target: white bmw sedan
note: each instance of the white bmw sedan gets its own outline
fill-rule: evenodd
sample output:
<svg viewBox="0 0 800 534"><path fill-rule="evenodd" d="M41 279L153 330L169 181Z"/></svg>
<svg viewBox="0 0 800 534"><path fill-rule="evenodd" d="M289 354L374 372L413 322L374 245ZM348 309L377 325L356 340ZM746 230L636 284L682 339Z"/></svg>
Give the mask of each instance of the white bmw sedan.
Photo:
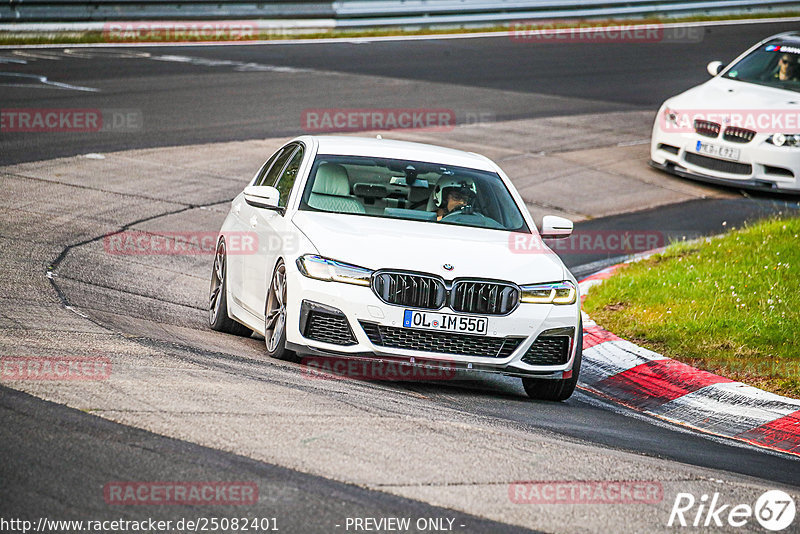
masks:
<svg viewBox="0 0 800 534"><path fill-rule="evenodd" d="M743 188L800 194L800 34L793 32L773 36L753 46L727 66L716 60L707 66L712 79L664 102L656 117L651 140L651 165L682 177Z"/></svg>
<svg viewBox="0 0 800 534"><path fill-rule="evenodd" d="M304 136L291 141L274 154L233 201L218 240L210 290L210 324L213 329L238 335L264 334L268 354L281 360L301 356L391 362L402 366L457 369L457 373L492 372L521 377L527 394L536 399L563 400L571 396L579 376L582 344L578 283L556 255L540 241L542 237L567 237L572 231L572 222L558 217L544 216L542 234L538 233L524 202L502 170L485 156L422 144L341 136Z"/></svg>

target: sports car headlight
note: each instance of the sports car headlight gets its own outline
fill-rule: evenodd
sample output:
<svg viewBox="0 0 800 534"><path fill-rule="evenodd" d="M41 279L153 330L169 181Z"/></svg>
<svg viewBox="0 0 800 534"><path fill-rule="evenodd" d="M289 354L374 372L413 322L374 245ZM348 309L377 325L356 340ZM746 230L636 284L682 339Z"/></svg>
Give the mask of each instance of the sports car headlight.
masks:
<svg viewBox="0 0 800 534"><path fill-rule="evenodd" d="M778 133L772 135L768 137L767 141L775 146L800 147L800 134L784 134Z"/></svg>
<svg viewBox="0 0 800 534"><path fill-rule="evenodd" d="M569 281L562 282L522 286L520 301L524 303L555 304L566 305L575 303L577 292L575 286Z"/></svg>
<svg viewBox="0 0 800 534"><path fill-rule="evenodd" d="M307 254L297 259L296 263L300 272L305 276L311 278L326 281L334 281L365 286L370 286L372 271L364 268L344 263L317 255Z"/></svg>

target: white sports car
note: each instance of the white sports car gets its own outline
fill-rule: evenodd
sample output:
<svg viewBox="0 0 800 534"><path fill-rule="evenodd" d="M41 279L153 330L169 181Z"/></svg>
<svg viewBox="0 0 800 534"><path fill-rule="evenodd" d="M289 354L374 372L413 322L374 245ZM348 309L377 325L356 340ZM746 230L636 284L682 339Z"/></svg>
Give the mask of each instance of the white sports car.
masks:
<svg viewBox="0 0 800 534"><path fill-rule="evenodd" d="M504 172L485 156L422 144L341 136L301 136L282 147L261 168L234 201L220 232L211 282L209 319L212 329L241 335L264 334L268 354L281 359L306 356L390 362L402 366L457 369L456 374L473 371L492 372L521 377L527 394L536 399L564 400L573 393L580 369L582 336L577 282L558 257L540 241L542 237L568 237L573 223L559 217L545 216L540 236L524 203Z"/></svg>
<svg viewBox="0 0 800 534"><path fill-rule="evenodd" d="M773 36L755 45L727 66L718 61L709 63L708 70L712 79L664 102L656 117L651 140L651 166L683 177L744 188L791 193L800 193L800 55L800 33L792 32Z"/></svg>

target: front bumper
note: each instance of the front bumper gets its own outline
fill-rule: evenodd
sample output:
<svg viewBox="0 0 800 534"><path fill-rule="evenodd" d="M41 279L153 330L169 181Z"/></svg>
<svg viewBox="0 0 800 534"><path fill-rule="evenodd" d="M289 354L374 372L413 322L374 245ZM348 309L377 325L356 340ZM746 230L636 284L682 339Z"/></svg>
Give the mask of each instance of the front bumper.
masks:
<svg viewBox="0 0 800 534"><path fill-rule="evenodd" d="M723 178L709 175L698 172L693 172L682 166L678 163L668 160L662 163L650 159L649 163L652 167L680 177L712 184L749 190L754 191L760 191L795 195L800 193L800 189L781 188L771 181L759 179L739 179Z"/></svg>
<svg viewBox="0 0 800 534"><path fill-rule="evenodd" d="M403 317L406 307L387 304L380 300L369 287L310 279L293 270L287 281L290 298L287 308L287 347L301 355L322 357L376 360L430 368L497 373L508 375L559 379L571 376L576 349L580 316L579 300L573 305L520 304L512 313L504 316L482 315L488 318L488 331L486 336L472 336L468 334L453 334L457 345L477 341L505 347L495 356L478 356L432 350L422 350L383 345L373 342L376 338L375 330L380 328L403 334L429 333L429 331L403 327ZM556 336L569 337L569 341L558 339L568 345L563 363L553 364L531 364L522 360L542 333L551 338ZM328 319L318 327L325 335L308 337L309 314L314 312L328 313ZM335 335L327 342L319 340L340 331L348 327L352 337ZM455 314L459 313L444 307L440 312ZM508 345L501 340L513 340L513 346Z"/></svg>
<svg viewBox="0 0 800 534"><path fill-rule="evenodd" d="M729 142L721 138L711 138L692 132L666 132L661 129L657 119L653 129L650 151L651 158L650 166L686 178L725 186L770 192L794 194L800 193L800 148L777 147L767 142L768 134L758 134L748 143ZM698 141L740 150L739 160L734 162L701 154L696 149Z"/></svg>

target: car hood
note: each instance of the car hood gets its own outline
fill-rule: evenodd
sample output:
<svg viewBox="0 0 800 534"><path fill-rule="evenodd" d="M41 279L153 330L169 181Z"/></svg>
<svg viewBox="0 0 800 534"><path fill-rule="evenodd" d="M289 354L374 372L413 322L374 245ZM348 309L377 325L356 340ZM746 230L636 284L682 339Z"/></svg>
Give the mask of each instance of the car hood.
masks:
<svg viewBox="0 0 800 534"><path fill-rule="evenodd" d="M426 222L411 221L354 215L300 211L293 216L293 222L323 256L371 269L400 269L435 274L447 279L466 277L478 277L510 281L519 284L559 281L565 279L565 269L559 257L543 244L537 234L517 234L509 232ZM452 266L452 270L445 270L444 264Z"/></svg>
<svg viewBox="0 0 800 534"><path fill-rule="evenodd" d="M793 91L775 88L723 78L716 78L684 92L666 101L668 106L679 110L795 110L800 113L800 94Z"/></svg>

